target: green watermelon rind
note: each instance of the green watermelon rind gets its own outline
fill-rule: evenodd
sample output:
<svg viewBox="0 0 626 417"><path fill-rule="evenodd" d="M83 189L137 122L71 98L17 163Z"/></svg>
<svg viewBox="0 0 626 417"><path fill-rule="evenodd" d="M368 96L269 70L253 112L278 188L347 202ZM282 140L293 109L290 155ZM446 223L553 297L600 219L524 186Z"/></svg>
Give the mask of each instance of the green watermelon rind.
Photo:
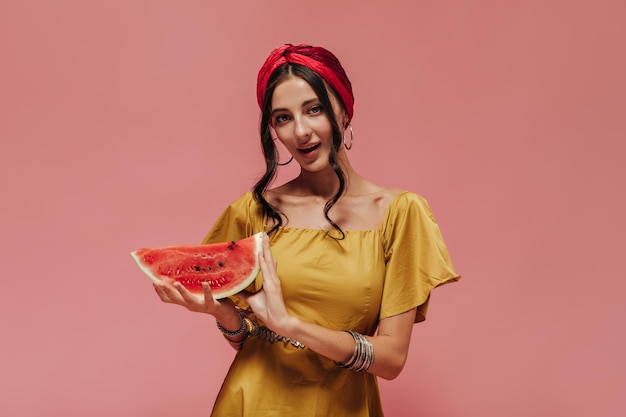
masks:
<svg viewBox="0 0 626 417"><path fill-rule="evenodd" d="M263 232L260 232L251 236L255 242L255 263L252 270L248 276L238 284L229 289L221 292L219 287L215 289L211 288L211 293L215 299L222 299L236 294L244 290L253 283L261 269L258 257L259 253L263 250ZM131 255L139 267L154 283L158 284L162 283L162 279L155 275L149 267L145 266L137 252L141 250L131 252Z"/></svg>

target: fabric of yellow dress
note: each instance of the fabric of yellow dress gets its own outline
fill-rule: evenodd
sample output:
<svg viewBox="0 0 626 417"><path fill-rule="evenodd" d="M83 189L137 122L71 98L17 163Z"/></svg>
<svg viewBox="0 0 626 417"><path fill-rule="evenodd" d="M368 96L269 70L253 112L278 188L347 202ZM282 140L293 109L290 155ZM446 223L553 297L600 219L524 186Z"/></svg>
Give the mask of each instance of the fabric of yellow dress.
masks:
<svg viewBox="0 0 626 417"><path fill-rule="evenodd" d="M426 201L416 194L404 190L392 200L380 227L374 230L345 231L345 240L332 239L326 231L283 227L270 235L270 248L275 259L287 310L303 320L336 330L351 330L373 336L380 320L417 307L416 322L424 320L431 288L459 278L452 265L438 226ZM383 416L376 376L366 372L356 372L338 367L330 360L306 348L302 349L285 342L272 343L251 336L236 355L214 405L212 417L262 417L291 416L348 417ZM226 209L205 239L204 243L236 240L268 229L260 208L249 191ZM254 291L262 287L262 277L260 273L254 285Z"/></svg>

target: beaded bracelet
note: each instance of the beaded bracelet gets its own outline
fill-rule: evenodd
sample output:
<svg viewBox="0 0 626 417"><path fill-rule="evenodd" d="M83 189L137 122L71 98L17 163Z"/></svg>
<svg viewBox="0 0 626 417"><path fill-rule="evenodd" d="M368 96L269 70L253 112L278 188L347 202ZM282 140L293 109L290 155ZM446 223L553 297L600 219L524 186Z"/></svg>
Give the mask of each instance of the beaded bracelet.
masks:
<svg viewBox="0 0 626 417"><path fill-rule="evenodd" d="M286 342L294 346L302 349L306 346L299 341L280 335L272 330L264 326L260 326L255 322L246 318L247 324L248 334L256 337L262 340L268 340L271 344L279 341Z"/></svg>
<svg viewBox="0 0 626 417"><path fill-rule="evenodd" d="M235 337L239 336L244 333L247 329L247 324L245 318L243 314L239 313L241 320L241 325L239 329L233 332L226 329L218 322L220 321L216 321L216 324L218 328L225 336L230 337Z"/></svg>

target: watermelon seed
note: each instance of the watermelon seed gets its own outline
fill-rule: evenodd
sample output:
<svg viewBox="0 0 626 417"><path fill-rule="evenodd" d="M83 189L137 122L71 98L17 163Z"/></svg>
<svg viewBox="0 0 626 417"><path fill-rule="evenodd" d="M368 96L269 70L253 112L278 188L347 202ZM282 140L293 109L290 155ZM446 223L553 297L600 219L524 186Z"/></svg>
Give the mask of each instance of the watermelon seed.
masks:
<svg viewBox="0 0 626 417"><path fill-rule="evenodd" d="M195 271L199 272L201 269L199 266L194 266L193 269L194 267Z"/></svg>
<svg viewBox="0 0 626 417"><path fill-rule="evenodd" d="M222 262L220 261L219 260L218 264L221 268L222 267L224 266Z"/></svg>
<svg viewBox="0 0 626 417"><path fill-rule="evenodd" d="M222 284L227 280L223 277L220 277L214 280L209 280L211 287L218 287L216 288L222 287Z"/></svg>

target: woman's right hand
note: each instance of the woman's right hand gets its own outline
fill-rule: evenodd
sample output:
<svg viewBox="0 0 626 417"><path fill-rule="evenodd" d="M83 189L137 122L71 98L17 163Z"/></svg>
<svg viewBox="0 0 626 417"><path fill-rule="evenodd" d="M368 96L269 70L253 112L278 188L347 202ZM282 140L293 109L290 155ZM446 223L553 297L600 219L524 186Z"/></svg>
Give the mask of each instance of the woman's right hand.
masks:
<svg viewBox="0 0 626 417"><path fill-rule="evenodd" d="M237 331L242 325L242 318L240 314L237 310L234 303L228 298L217 300L213 297L208 283L203 283L203 290L204 294L200 295L189 292L184 286L177 282L170 284L165 282L157 283L153 284L156 291L162 301L167 303L178 304L193 312L197 312L209 314L215 317L222 327L230 331ZM226 339L235 350L239 350L243 342L247 338L248 334L247 332L235 338L232 338L225 335Z"/></svg>
<svg viewBox="0 0 626 417"><path fill-rule="evenodd" d="M184 286L177 282L170 284L166 282L153 283L155 290L163 302L180 305L193 312L205 313L215 316L218 321L223 317L232 317L235 307L234 303L228 298L217 300L213 297L208 283L203 284L204 295L194 294L187 290Z"/></svg>

